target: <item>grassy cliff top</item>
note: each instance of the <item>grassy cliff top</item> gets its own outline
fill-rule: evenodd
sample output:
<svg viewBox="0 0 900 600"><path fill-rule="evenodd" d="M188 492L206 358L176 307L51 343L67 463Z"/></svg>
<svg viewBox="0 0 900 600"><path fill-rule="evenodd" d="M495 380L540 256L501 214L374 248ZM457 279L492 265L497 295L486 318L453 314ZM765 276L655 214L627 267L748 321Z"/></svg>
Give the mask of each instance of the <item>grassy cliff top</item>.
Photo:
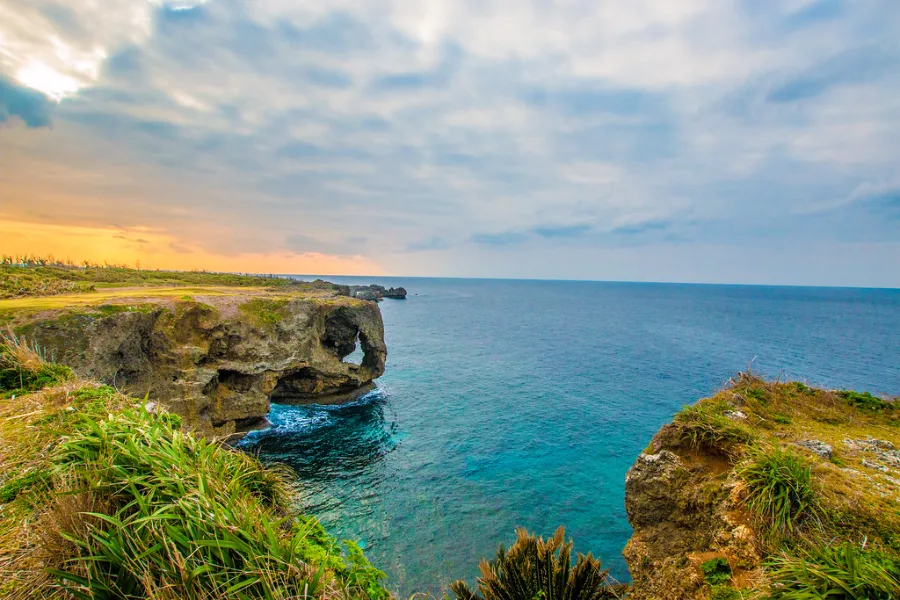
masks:
<svg viewBox="0 0 900 600"><path fill-rule="evenodd" d="M0 299L6 299L87 293L113 289L147 288L146 292L174 287L227 288L260 288L281 290L286 292L309 293L336 292L341 287L324 281L306 282L276 276L231 274L194 271L174 271L142 270L123 267L80 267L57 265L49 266L0 264Z"/></svg>
<svg viewBox="0 0 900 600"><path fill-rule="evenodd" d="M154 271L116 267L21 266L0 264L0 325L31 319L33 315L50 311L97 309L106 306L139 308L148 304L168 304L183 300L196 300L212 304L241 303L256 297L291 297L348 300L348 288L320 280L305 282L284 277L200 272Z"/></svg>

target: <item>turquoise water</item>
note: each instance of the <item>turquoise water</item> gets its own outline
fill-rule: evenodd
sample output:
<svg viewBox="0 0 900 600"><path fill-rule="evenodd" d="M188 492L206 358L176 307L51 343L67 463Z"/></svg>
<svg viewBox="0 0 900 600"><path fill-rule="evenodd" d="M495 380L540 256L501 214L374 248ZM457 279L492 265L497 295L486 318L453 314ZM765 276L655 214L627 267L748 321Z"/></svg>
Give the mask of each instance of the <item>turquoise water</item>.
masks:
<svg viewBox="0 0 900 600"><path fill-rule="evenodd" d="M377 390L358 403L341 407L272 407L273 429L247 439L244 446L264 460L291 464L303 484L305 505L336 535L362 540L372 561L390 574L390 586L404 595L417 591L438 591L451 580L474 577L480 557L493 555L499 542L511 543L517 525L546 535L564 523L580 551L598 554L619 580L630 579L621 552L631 533L623 506L625 472L659 427L684 405L718 390L730 376L752 363L755 371L821 385L900 394L900 291L880 290L431 279L328 278L336 281L403 285L412 293L408 300L381 303L389 352L387 371Z"/></svg>

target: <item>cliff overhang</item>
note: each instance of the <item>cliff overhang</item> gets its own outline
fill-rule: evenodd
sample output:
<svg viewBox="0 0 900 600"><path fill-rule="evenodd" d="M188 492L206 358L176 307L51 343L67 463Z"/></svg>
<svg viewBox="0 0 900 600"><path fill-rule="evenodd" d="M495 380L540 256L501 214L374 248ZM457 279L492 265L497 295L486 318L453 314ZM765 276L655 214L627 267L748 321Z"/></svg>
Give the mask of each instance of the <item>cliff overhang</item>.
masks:
<svg viewBox="0 0 900 600"><path fill-rule="evenodd" d="M146 396L182 417L185 426L208 435L230 435L265 426L270 402L329 403L353 400L374 387L374 380L383 374L387 355L381 315L377 304L336 295L277 294L266 290L214 291L171 297L136 294L99 305L82 304L16 315L15 332L40 347L48 358L70 367L80 376L106 383L133 396ZM359 347L364 356L358 365L345 359Z"/></svg>

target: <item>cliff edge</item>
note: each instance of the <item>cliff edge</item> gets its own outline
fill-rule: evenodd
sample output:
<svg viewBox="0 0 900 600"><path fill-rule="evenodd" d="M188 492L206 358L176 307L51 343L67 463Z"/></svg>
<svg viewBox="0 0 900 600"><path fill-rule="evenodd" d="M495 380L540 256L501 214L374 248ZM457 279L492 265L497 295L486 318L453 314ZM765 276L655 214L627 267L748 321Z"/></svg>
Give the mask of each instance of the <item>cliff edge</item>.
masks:
<svg viewBox="0 0 900 600"><path fill-rule="evenodd" d="M16 334L37 345L48 358L73 369L79 376L108 384L132 396L147 396L180 416L187 427L210 435L229 435L265 425L271 399L289 403L335 403L354 399L374 387L373 381L383 374L387 355L380 311L377 304L328 293L288 293L263 289L206 288L118 291L114 295L98 293L36 300L36 307L17 309L12 325ZM360 346L364 355L358 364L344 360Z"/></svg>
<svg viewBox="0 0 900 600"><path fill-rule="evenodd" d="M900 404L857 392L816 390L801 383L774 383L744 373L720 393L682 411L656 435L631 468L626 479L626 508L634 533L624 553L634 580L632 600L652 599L829 598L900 598L900 450Z"/></svg>

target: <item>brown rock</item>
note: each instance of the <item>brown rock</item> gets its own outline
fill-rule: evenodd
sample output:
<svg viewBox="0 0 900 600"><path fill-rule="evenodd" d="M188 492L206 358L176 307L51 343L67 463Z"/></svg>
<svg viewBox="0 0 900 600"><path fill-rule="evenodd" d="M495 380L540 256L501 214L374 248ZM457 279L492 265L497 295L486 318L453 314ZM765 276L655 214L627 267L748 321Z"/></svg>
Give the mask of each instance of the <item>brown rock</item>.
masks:
<svg viewBox="0 0 900 600"><path fill-rule="evenodd" d="M377 304L340 297L329 298L279 297L251 295L203 296L190 300L150 299L138 305L69 309L44 316L18 328L23 335L43 348L48 357L73 368L79 375L105 382L137 397L147 395L183 418L186 426L207 434L228 435L265 425L271 399L297 403L339 402L353 399L374 387L373 380L384 373L386 354L381 316ZM358 341L365 354L359 365L342 360L355 349Z"/></svg>

